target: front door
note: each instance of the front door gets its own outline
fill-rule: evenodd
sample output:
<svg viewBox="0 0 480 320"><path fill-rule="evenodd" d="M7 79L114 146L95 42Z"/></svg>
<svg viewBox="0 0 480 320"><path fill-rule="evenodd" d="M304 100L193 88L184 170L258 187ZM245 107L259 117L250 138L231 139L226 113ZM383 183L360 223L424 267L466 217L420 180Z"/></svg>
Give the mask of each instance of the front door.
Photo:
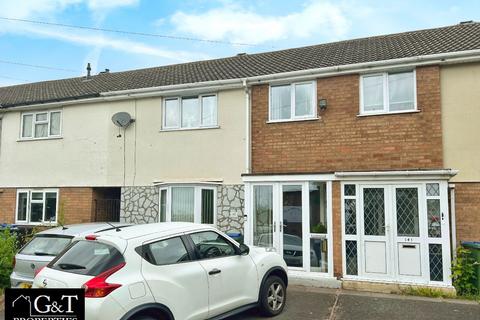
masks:
<svg viewBox="0 0 480 320"><path fill-rule="evenodd" d="M361 200L363 212L361 216L362 234L363 241L362 242L364 257L363 272L366 276L374 278L387 278L391 274L390 253L390 220L388 215L387 200L388 194L385 187L381 186L370 186L361 188Z"/></svg>
<svg viewBox="0 0 480 320"><path fill-rule="evenodd" d="M281 208L279 212L280 217L279 226L280 248L287 266L295 268L303 268L304 264L303 259L304 250L303 237L303 205L303 184L281 184Z"/></svg>
<svg viewBox="0 0 480 320"><path fill-rule="evenodd" d="M378 279L420 283L439 282L450 283L448 266L449 260L448 211L446 204L446 188L441 189L439 183L425 183L407 184L366 184L358 186L359 211L358 246L358 276L369 279ZM349 240L348 245L354 245L355 241ZM349 239L354 239L349 235Z"/></svg>
<svg viewBox="0 0 480 320"><path fill-rule="evenodd" d="M419 186L402 186L393 188L394 206L394 220L396 225L394 229L394 246L393 250L395 257L396 272L399 279L409 280L413 280L422 276L422 252L426 249L422 244L421 237L425 228L421 227L419 193Z"/></svg>
<svg viewBox="0 0 480 320"><path fill-rule="evenodd" d="M305 203L304 199L308 190L308 184L304 183L275 183L273 184L261 184L253 186L252 200L253 208L253 245L265 247L272 247L276 249L278 253L282 255L288 266L292 268L304 269L305 265L304 260L305 246L304 235L308 228L306 225Z"/></svg>

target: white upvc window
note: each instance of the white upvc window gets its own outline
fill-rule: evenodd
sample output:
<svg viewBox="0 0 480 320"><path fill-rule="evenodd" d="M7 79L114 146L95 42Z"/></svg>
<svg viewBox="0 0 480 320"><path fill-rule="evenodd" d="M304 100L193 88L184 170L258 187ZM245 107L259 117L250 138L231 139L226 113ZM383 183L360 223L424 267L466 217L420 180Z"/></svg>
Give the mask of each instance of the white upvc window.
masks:
<svg viewBox="0 0 480 320"><path fill-rule="evenodd" d="M269 121L272 122L291 121L317 118L316 103L316 85L315 81L310 81L279 85L270 85L269 104Z"/></svg>
<svg viewBox="0 0 480 320"><path fill-rule="evenodd" d="M217 191L216 187L212 186L185 184L175 184L160 188L159 195L160 208L159 217L159 222L190 222L208 224L215 224L216 219L217 207L216 199L217 197Z"/></svg>
<svg viewBox="0 0 480 320"><path fill-rule="evenodd" d="M416 72L414 70L406 72L368 74L360 76L360 115L411 112L417 110L416 95Z"/></svg>
<svg viewBox="0 0 480 320"><path fill-rule="evenodd" d="M60 137L62 128L62 110L49 110L47 111L42 111L23 113L21 116L21 126L20 139L44 139L56 137Z"/></svg>
<svg viewBox="0 0 480 320"><path fill-rule="evenodd" d="M16 214L16 224L39 224L50 223L55 224L57 223L58 201L58 189L17 189Z"/></svg>
<svg viewBox="0 0 480 320"><path fill-rule="evenodd" d="M217 96L214 94L199 95L201 96L185 97L165 98L163 106L163 130L180 129L210 128L217 126Z"/></svg>

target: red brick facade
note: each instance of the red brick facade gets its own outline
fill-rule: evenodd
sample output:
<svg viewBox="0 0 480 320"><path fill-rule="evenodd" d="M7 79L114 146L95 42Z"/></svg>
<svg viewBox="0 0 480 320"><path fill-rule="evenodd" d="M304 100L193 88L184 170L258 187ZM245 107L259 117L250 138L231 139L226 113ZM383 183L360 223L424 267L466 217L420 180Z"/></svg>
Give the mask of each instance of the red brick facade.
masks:
<svg viewBox="0 0 480 320"><path fill-rule="evenodd" d="M349 75L317 79L317 97L327 100L328 106L326 110L319 112L319 120L296 122L268 123L268 111L269 85L252 86L252 173L293 173L368 170L421 169L441 168L443 164L442 155L442 143L440 93L440 74L438 66L416 68L418 113L359 117L359 75Z"/></svg>
<svg viewBox="0 0 480 320"><path fill-rule="evenodd" d="M16 189L9 188L0 189L0 223L15 223L16 198Z"/></svg>
<svg viewBox="0 0 480 320"><path fill-rule="evenodd" d="M65 224L82 223L93 221L94 215L94 209L93 202L95 194L93 188L83 187L84 188L73 187L71 188L60 188L59 193L59 206L58 211L59 217L63 210Z"/></svg>
<svg viewBox="0 0 480 320"><path fill-rule="evenodd" d="M459 183L455 182L455 205L456 225L457 241L480 241L480 183Z"/></svg>
<svg viewBox="0 0 480 320"><path fill-rule="evenodd" d="M343 275L342 264L342 232L341 209L341 186L340 182L336 181L332 183L332 228L333 232L332 236L333 242L333 256L334 274L336 277L340 277Z"/></svg>
<svg viewBox="0 0 480 320"><path fill-rule="evenodd" d="M81 223L93 221L94 211L93 205L94 193L94 189L86 187L81 188L77 187L70 188L59 188L59 198L57 212L57 220L60 220L63 215L64 224ZM0 223L15 223L16 205L16 195L17 189L13 188L0 189Z"/></svg>

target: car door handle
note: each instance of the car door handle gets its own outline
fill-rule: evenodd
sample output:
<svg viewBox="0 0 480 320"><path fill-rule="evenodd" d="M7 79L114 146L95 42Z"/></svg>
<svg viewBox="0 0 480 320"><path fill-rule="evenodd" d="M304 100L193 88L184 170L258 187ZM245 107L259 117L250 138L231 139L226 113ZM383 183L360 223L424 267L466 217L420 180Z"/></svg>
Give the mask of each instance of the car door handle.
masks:
<svg viewBox="0 0 480 320"><path fill-rule="evenodd" d="M213 275L221 273L221 270L217 269L212 269L214 270L209 271L209 275Z"/></svg>

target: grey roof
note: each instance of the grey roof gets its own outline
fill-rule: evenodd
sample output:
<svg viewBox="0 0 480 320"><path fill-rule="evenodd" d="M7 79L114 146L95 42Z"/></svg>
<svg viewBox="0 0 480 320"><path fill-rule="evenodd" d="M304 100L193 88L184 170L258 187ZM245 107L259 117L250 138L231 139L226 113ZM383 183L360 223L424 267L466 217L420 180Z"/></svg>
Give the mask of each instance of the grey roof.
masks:
<svg viewBox="0 0 480 320"><path fill-rule="evenodd" d="M264 53L240 55L225 58L120 72L97 74L87 81L82 77L19 85L0 88L0 105L6 107L78 99L98 96L103 92L220 80L234 79L319 68L427 55L480 49L480 23L466 23L446 27L350 40Z"/></svg>

